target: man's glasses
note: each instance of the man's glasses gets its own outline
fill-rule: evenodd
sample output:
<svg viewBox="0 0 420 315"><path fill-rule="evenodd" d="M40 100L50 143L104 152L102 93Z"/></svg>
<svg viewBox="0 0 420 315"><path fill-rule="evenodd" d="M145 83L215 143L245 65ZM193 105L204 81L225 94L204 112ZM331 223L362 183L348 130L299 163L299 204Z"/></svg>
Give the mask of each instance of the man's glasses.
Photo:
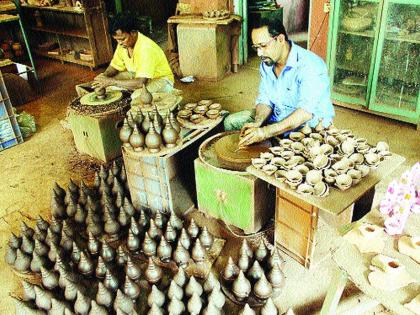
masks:
<svg viewBox="0 0 420 315"><path fill-rule="evenodd" d="M272 41L277 39L278 36L279 35L275 36L268 41L264 43L255 44L251 46L253 50L254 49L256 52L259 49L265 49Z"/></svg>

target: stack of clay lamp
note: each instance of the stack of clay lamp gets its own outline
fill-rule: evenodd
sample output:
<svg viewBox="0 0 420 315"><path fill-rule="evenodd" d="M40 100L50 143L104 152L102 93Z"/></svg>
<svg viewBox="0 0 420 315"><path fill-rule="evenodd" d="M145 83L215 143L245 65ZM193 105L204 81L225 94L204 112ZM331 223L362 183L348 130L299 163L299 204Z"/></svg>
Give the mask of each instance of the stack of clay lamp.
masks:
<svg viewBox="0 0 420 315"><path fill-rule="evenodd" d="M194 124L198 124L207 118L211 119L215 119L219 117L221 109L221 104L217 103L214 103L210 100L202 100L197 103L188 103L183 106L183 109L178 112L178 117L182 119L188 120Z"/></svg>
<svg viewBox="0 0 420 315"><path fill-rule="evenodd" d="M279 295L284 284L284 275L282 271L284 265L284 261L281 256L278 249L274 247L271 253L269 251L263 239L260 242L258 247L254 251L249 245L245 238L241 246L237 265L230 256L227 263L221 274L223 289L229 292L228 296L233 296L236 301L242 304L258 305L265 304L270 299L266 308L271 309L272 302L271 298ZM263 313L266 314L273 314L271 313Z"/></svg>
<svg viewBox="0 0 420 315"><path fill-rule="evenodd" d="M119 137L123 144L123 146L136 152L142 152L147 151L151 153L156 153L165 147L170 148L177 146L178 141L180 138L179 134L181 129L172 112L168 111L165 121L165 123L155 104L153 111L142 114L141 110L139 110L134 114L132 111L128 112L123 125L119 132Z"/></svg>
<svg viewBox="0 0 420 315"><path fill-rule="evenodd" d="M34 229L21 222L21 236L11 235L5 257L6 262L21 276L41 275L41 286L24 281L22 300L16 300L18 310L24 314L30 314L35 307L53 314L64 314L65 310L79 314L108 314L107 309L112 308L118 314L131 314L137 307L137 300L140 293L139 281L143 278L150 284L157 284L162 280L163 272L156 260L167 262L172 258L182 271L190 261L190 257L196 262L205 261L206 250L212 246L214 238L205 227L201 230L192 219L187 229L183 228L183 222L171 211L169 215L158 212L149 214L143 209L138 210L133 207L126 189L126 176L124 165L120 168L116 163L108 170L102 167L100 171L96 173L93 187L88 187L82 182L79 188L71 179L67 191L55 184L52 192L51 209L52 219L49 223L39 216ZM147 269L142 273L134 256L143 253L147 260ZM197 296L190 294L188 308L197 308ZM219 291L214 293L214 306L223 307ZM181 308L181 301L173 301L174 309ZM151 306L150 314L162 314L153 310ZM186 296L192 291L186 286ZM192 287L195 279L189 279Z"/></svg>
<svg viewBox="0 0 420 315"><path fill-rule="evenodd" d="M268 175L288 184L290 188L295 189L302 194L323 197L328 196L330 186L335 186L343 191L358 183L387 156L391 155L388 144L384 142L379 142L373 147L368 144L366 138L356 138L350 130L340 130L331 125L325 130L320 122L314 129L306 125L297 132L291 132L288 138L280 140L280 145L271 147L269 152L262 152L259 158L252 159L252 165Z"/></svg>
<svg viewBox="0 0 420 315"><path fill-rule="evenodd" d="M225 10L212 10L208 11L204 11L203 13L203 16L206 18L225 18L229 17L230 13L229 11Z"/></svg>

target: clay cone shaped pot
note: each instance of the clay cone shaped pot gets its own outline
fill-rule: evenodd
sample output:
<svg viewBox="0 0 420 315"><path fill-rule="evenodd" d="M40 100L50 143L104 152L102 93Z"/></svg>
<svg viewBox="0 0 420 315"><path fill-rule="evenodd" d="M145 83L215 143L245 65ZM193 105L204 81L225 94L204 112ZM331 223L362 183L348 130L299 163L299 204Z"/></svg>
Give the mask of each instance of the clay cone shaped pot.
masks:
<svg viewBox="0 0 420 315"><path fill-rule="evenodd" d="M71 314L72 312L72 308L62 301L52 298L51 300L51 304L52 306L48 313L50 315L67 314Z"/></svg>
<svg viewBox="0 0 420 315"><path fill-rule="evenodd" d="M141 271L139 267L133 262L130 256L128 256L126 265L125 270L126 275L132 280L135 281L139 279L141 275Z"/></svg>
<svg viewBox="0 0 420 315"><path fill-rule="evenodd" d="M139 251L140 247L140 239L129 229L128 237L127 242L127 246L130 251L135 253Z"/></svg>
<svg viewBox="0 0 420 315"><path fill-rule="evenodd" d="M166 240L164 236L162 236L158 247L157 248L157 255L162 262L169 262L170 259L172 255L172 248Z"/></svg>
<svg viewBox="0 0 420 315"><path fill-rule="evenodd" d="M270 267L273 268L275 264L278 264L281 270L284 268L285 261L283 259L280 254L280 252L278 248L276 246L273 250L268 262L269 262Z"/></svg>
<svg viewBox="0 0 420 315"><path fill-rule="evenodd" d="M54 233L50 227L49 227L47 231L47 235L45 239L45 243L49 246L51 246L51 244L57 244L59 243L59 239L58 235Z"/></svg>
<svg viewBox="0 0 420 315"><path fill-rule="evenodd" d="M128 214L126 215L133 216L135 214L135 210L130 200L126 197L124 198L123 207L124 211Z"/></svg>
<svg viewBox="0 0 420 315"><path fill-rule="evenodd" d="M183 296L183 289L179 286L177 284L175 281L176 280L172 280L169 287L168 292L168 296L171 300L175 298L179 300L182 300Z"/></svg>
<svg viewBox="0 0 420 315"><path fill-rule="evenodd" d="M177 216L173 210L172 209L170 215L169 219L169 223L173 226L172 227L177 230L181 230L183 226L183 220L182 220Z"/></svg>
<svg viewBox="0 0 420 315"><path fill-rule="evenodd" d="M277 315L279 314L277 308L274 303L271 297L269 298L268 298L266 302L262 308L261 309L261 315Z"/></svg>
<svg viewBox="0 0 420 315"><path fill-rule="evenodd" d="M246 253L251 260L253 256L253 252L248 243L246 239L243 239L242 244L240 250L240 254Z"/></svg>
<svg viewBox="0 0 420 315"><path fill-rule="evenodd" d="M145 139L145 143L150 153L156 153L160 151L160 147L162 144L162 138L155 130L154 126L151 124L148 132Z"/></svg>
<svg viewBox="0 0 420 315"><path fill-rule="evenodd" d="M105 277L106 273L107 269L108 270L106 265L101 256L98 257L97 265L95 269L95 275L98 279L102 279Z"/></svg>
<svg viewBox="0 0 420 315"><path fill-rule="evenodd" d="M67 281L67 285L65 286L64 295L66 300L71 301L75 301L77 296L77 292L81 290L81 288L78 284L74 283L71 281Z"/></svg>
<svg viewBox="0 0 420 315"><path fill-rule="evenodd" d="M156 112L154 112L153 117L153 125L155 129L156 132L161 135L162 133L162 129L163 131L161 120L160 122L159 117L161 118L159 114L156 114Z"/></svg>
<svg viewBox="0 0 420 315"><path fill-rule="evenodd" d="M76 212L74 216L74 221L78 224L84 224L87 216L87 213L81 204L77 204L77 208Z"/></svg>
<svg viewBox="0 0 420 315"><path fill-rule="evenodd" d="M60 235L62 227L62 225L61 221L57 220L58 219L54 216L52 216L50 225L49 230L50 228L52 232L58 235ZM23 232L22 234L24 234Z"/></svg>
<svg viewBox="0 0 420 315"><path fill-rule="evenodd" d="M34 240L44 241L46 237L47 233L47 231L41 230L36 224L34 231L35 229Z"/></svg>
<svg viewBox="0 0 420 315"><path fill-rule="evenodd" d="M164 226L164 221L165 221L163 217L163 216L160 211L157 211L154 219L154 222L157 228L162 229Z"/></svg>
<svg viewBox="0 0 420 315"><path fill-rule="evenodd" d="M164 232L164 236L167 241L168 242L172 244L173 243L176 241L176 237L177 237L176 231L173 227L170 221L167 224L165 234Z"/></svg>
<svg viewBox="0 0 420 315"><path fill-rule="evenodd" d="M214 238L212 234L208 232L208 231L207 227L203 227L203 229L201 233L199 238L201 243L204 248L209 249L210 249L213 244Z"/></svg>
<svg viewBox="0 0 420 315"><path fill-rule="evenodd" d="M202 245L199 238L197 238L194 245L192 249L191 256L195 262L203 262L205 259L206 255L206 251L204 247Z"/></svg>
<svg viewBox="0 0 420 315"><path fill-rule="evenodd" d="M55 272L48 270L43 267L40 268L41 272L41 278L43 286L48 289L51 290L56 289L54 288L58 287L58 278L59 280L58 274L55 273Z"/></svg>
<svg viewBox="0 0 420 315"><path fill-rule="evenodd" d="M247 304L246 303L244 307L239 313L239 315L256 315L256 312Z"/></svg>
<svg viewBox="0 0 420 315"><path fill-rule="evenodd" d="M23 301L17 298L12 296L13 301L14 299L15 305L15 314L18 315L43 315L47 314L45 312L41 310L32 309L30 303L26 302Z"/></svg>
<svg viewBox="0 0 420 315"><path fill-rule="evenodd" d="M213 300L209 300L209 301L205 309L204 309L202 314L205 315L221 315L221 313L220 309L216 307L212 301Z"/></svg>
<svg viewBox="0 0 420 315"><path fill-rule="evenodd" d="M136 124L132 133L129 138L129 142L132 147L133 147L134 151L138 152L143 150L144 143L145 141L144 136L139 130Z"/></svg>
<svg viewBox="0 0 420 315"><path fill-rule="evenodd" d="M178 315L182 314L185 310L185 306L183 302L175 298L171 300L168 306L168 309L169 313L174 315Z"/></svg>
<svg viewBox="0 0 420 315"><path fill-rule="evenodd" d="M89 232L88 238L89 236L87 247L90 254L95 256L99 254L100 244L100 243L97 238L96 238L92 232Z"/></svg>
<svg viewBox="0 0 420 315"><path fill-rule="evenodd" d="M147 300L150 307L154 304L155 304L160 307L161 307L164 305L165 301L165 297L164 293L159 290L156 286L157 285L153 285L152 288L152 289L148 296Z"/></svg>
<svg viewBox="0 0 420 315"><path fill-rule="evenodd" d="M187 279L185 271L183 267L179 267L178 270L173 279L177 285L181 288L183 288L186 283Z"/></svg>
<svg viewBox="0 0 420 315"><path fill-rule="evenodd" d="M264 261L266 258L268 254L268 251L263 239L261 239L258 247L256 251L255 252L255 257L260 263Z"/></svg>
<svg viewBox="0 0 420 315"><path fill-rule="evenodd" d="M58 196L59 196L62 201L64 201L64 198L66 194L65 190L56 182L55 181L53 188L53 189ZM46 228L45 229L46 231Z"/></svg>
<svg viewBox="0 0 420 315"><path fill-rule="evenodd" d="M31 271L37 273L41 272L41 268L45 266L46 266L47 262L46 258L43 256L38 255L36 252L34 252L32 258L30 267Z"/></svg>
<svg viewBox="0 0 420 315"><path fill-rule="evenodd" d="M166 121L165 126L162 132L162 136L166 147L171 148L176 146L177 145L177 141L179 137L179 132L174 128L173 127L170 121L169 112L166 119Z"/></svg>
<svg viewBox="0 0 420 315"><path fill-rule="evenodd" d="M20 237L18 237L12 232L8 242L8 245L12 248L16 249L20 248L22 240L22 238Z"/></svg>
<svg viewBox="0 0 420 315"><path fill-rule="evenodd" d="M154 284L158 283L161 280L162 276L162 269L154 263L152 257L149 257L147 269L146 268L145 275L146 279L149 283Z"/></svg>
<svg viewBox="0 0 420 315"><path fill-rule="evenodd" d="M152 256L154 256L156 253L156 242L150 237L148 232L146 232L142 247L144 254L149 257Z"/></svg>
<svg viewBox="0 0 420 315"><path fill-rule="evenodd" d="M127 118L125 118L124 121L123 125L119 132L119 137L121 141L125 147L130 147L129 139L132 132L132 128L129 126Z"/></svg>
<svg viewBox="0 0 420 315"><path fill-rule="evenodd" d="M45 220L44 220L42 216L39 215L36 222L36 226L41 230L46 232L49 226L49 223Z"/></svg>
<svg viewBox="0 0 420 315"><path fill-rule="evenodd" d="M36 294L35 303L38 308L42 309L47 311L51 309L51 300L53 296L52 293L37 286L34 286L35 294Z"/></svg>
<svg viewBox="0 0 420 315"><path fill-rule="evenodd" d="M142 90L140 94L140 100L143 105L149 105L151 104L153 100L153 96L152 95L148 90L145 84L143 84Z"/></svg>
<svg viewBox="0 0 420 315"><path fill-rule="evenodd" d="M277 263L272 269L268 275L268 279L272 285L274 290L278 290L282 288L284 284L284 275L282 271L281 272L280 267Z"/></svg>
<svg viewBox="0 0 420 315"><path fill-rule="evenodd" d="M135 300L136 300L140 293L140 289L138 285L131 280L128 276L126 276L124 286L124 293L134 301Z"/></svg>
<svg viewBox="0 0 420 315"><path fill-rule="evenodd" d="M149 228L148 233L150 237L150 238L154 239L158 239L162 234L162 232L157 226L154 220L155 219L150 219L149 224L150 225Z"/></svg>
<svg viewBox="0 0 420 315"><path fill-rule="evenodd" d="M223 292L221 292L220 287L214 287L214 288L209 296L208 301L212 303L220 310L222 310L226 300L225 296Z"/></svg>
<svg viewBox="0 0 420 315"><path fill-rule="evenodd" d="M131 314L134 310L134 304L132 300L120 290L118 288L116 298L113 305L114 309L117 313L118 315L118 310L120 310L127 314Z"/></svg>
<svg viewBox="0 0 420 315"><path fill-rule="evenodd" d="M118 288L119 286L119 282L117 277L109 270L107 270L104 281L103 282L104 286L108 289L115 292Z"/></svg>
<svg viewBox="0 0 420 315"><path fill-rule="evenodd" d="M185 288L185 293L187 297L191 297L194 293L197 293L200 297L203 292L203 288L199 282L198 283L194 276L191 276Z"/></svg>
<svg viewBox="0 0 420 315"><path fill-rule="evenodd" d="M158 306L154 303L153 303L150 308L150 309L147 314L148 315L162 315L164 314L163 309Z"/></svg>
<svg viewBox="0 0 420 315"><path fill-rule="evenodd" d="M14 248L10 247L8 244L5 256L5 260L7 264L13 266L16 260L17 256L17 250Z"/></svg>
<svg viewBox="0 0 420 315"><path fill-rule="evenodd" d="M187 306L187 308L190 314L196 314L196 315L200 314L200 312L202 308L202 302L200 297L197 292L194 292L190 299L189 300Z"/></svg>
<svg viewBox="0 0 420 315"><path fill-rule="evenodd" d="M232 291L239 302L240 301L241 301L248 297L251 291L251 285L250 281L246 278L242 270L240 270L238 277L235 279L232 285Z"/></svg>
<svg viewBox="0 0 420 315"><path fill-rule="evenodd" d="M261 277L261 276L264 272L259 263L257 260L255 260L252 266L248 271L247 274L249 278L253 281L258 281Z"/></svg>
<svg viewBox="0 0 420 315"><path fill-rule="evenodd" d="M109 314L106 307L98 305L95 300L91 300L91 305L89 315L93 314L98 315L107 315Z"/></svg>
<svg viewBox="0 0 420 315"><path fill-rule="evenodd" d="M125 265L127 261L128 255L124 250L122 245L120 245L117 249L117 254L116 261L117 265L123 266Z"/></svg>
<svg viewBox="0 0 420 315"><path fill-rule="evenodd" d="M100 252L102 257L105 262L112 262L115 258L116 254L114 249L105 241L102 243L102 247Z"/></svg>
<svg viewBox="0 0 420 315"><path fill-rule="evenodd" d="M94 270L94 266L92 261L86 252L81 252L80 260L78 266L78 268L79 272L85 276L90 276L93 274Z"/></svg>
<svg viewBox="0 0 420 315"><path fill-rule="evenodd" d="M54 216L58 218L63 218L66 216L66 212L64 204L54 195L56 193L54 193L51 199L51 214Z"/></svg>
<svg viewBox="0 0 420 315"><path fill-rule="evenodd" d="M239 256L238 262L238 266L241 271L246 272L250 266L250 262L251 262L250 258L247 253L246 251L241 251L240 258Z"/></svg>
<svg viewBox="0 0 420 315"><path fill-rule="evenodd" d="M150 126L152 123L149 112L146 112L144 119L141 125L142 132L146 134L149 130Z"/></svg>
<svg viewBox="0 0 420 315"><path fill-rule="evenodd" d="M262 300L268 299L268 298L272 296L273 292L273 290L272 286L267 280L264 273L263 273L260 278L255 284L253 288L255 296Z"/></svg>
<svg viewBox="0 0 420 315"><path fill-rule="evenodd" d="M111 291L105 287L103 283L99 282L98 285L98 289L96 295L96 300L97 304L105 307L108 308L112 305L113 300L113 296L112 291Z"/></svg>
<svg viewBox="0 0 420 315"><path fill-rule="evenodd" d="M177 132L179 134L181 130L180 124L178 122L175 118L175 116L173 112L170 112L169 115L170 122L172 126Z"/></svg>
<svg viewBox="0 0 420 315"><path fill-rule="evenodd" d="M21 227L21 235L25 235L30 238L32 238L34 234L34 230L27 225L23 220L21 223L20 229Z"/></svg>
<svg viewBox="0 0 420 315"><path fill-rule="evenodd" d="M35 291L34 288L34 284L32 284L24 280L21 281L22 285L23 291L22 299L25 301L34 301L36 297Z"/></svg>
<svg viewBox="0 0 420 315"><path fill-rule="evenodd" d="M203 285L203 288L206 293L209 293L214 290L212 289L219 288L220 290L220 284L215 275L211 272L209 272L209 274L206 280Z"/></svg>
<svg viewBox="0 0 420 315"><path fill-rule="evenodd" d="M189 234L191 238L196 238L198 235L200 231L199 227L197 225L194 220L195 219L191 219L191 221L189 225L187 231L188 229L188 234Z"/></svg>
<svg viewBox="0 0 420 315"><path fill-rule="evenodd" d="M78 264L80 260L81 255L81 251L78 246L74 241L72 247L71 260L76 264Z"/></svg>
<svg viewBox="0 0 420 315"><path fill-rule="evenodd" d="M61 234L62 234L60 242L60 246L67 252L71 252L72 251L72 247L73 239L68 236L63 230Z"/></svg>
<svg viewBox="0 0 420 315"><path fill-rule="evenodd" d="M223 271L222 275L224 280L230 282L234 280L237 276L239 273L239 269L235 264L233 261L232 257L229 257L228 262Z"/></svg>
<svg viewBox="0 0 420 315"><path fill-rule="evenodd" d="M31 257L19 249L17 249L16 254L16 259L14 263L14 268L18 271L22 272L26 272L30 270L31 258Z"/></svg>
<svg viewBox="0 0 420 315"><path fill-rule="evenodd" d="M153 108L153 115L154 119L156 116L158 120L160 125L162 126L163 124L163 119L158 110L157 106L154 103Z"/></svg>
<svg viewBox="0 0 420 315"><path fill-rule="evenodd" d="M76 300L74 304L74 310L76 313L77 314L83 314L87 315L89 311L91 302L90 298L86 296L79 291L78 290Z"/></svg>
<svg viewBox="0 0 420 315"><path fill-rule="evenodd" d="M185 229L186 228L182 228L181 233L179 240L179 241L186 250L190 250L189 249L191 245L191 241Z"/></svg>

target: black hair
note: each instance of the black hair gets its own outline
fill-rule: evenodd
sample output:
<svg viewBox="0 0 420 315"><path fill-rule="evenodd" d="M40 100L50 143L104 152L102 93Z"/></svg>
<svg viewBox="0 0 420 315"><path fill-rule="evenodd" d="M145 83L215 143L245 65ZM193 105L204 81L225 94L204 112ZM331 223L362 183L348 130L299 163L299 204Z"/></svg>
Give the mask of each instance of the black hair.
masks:
<svg viewBox="0 0 420 315"><path fill-rule="evenodd" d="M269 34L273 37L283 34L285 38L286 41L288 41L288 36L285 28L281 20L280 20L273 14L269 14L267 17L261 18L259 22L254 28L260 28L266 26L267 26Z"/></svg>
<svg viewBox="0 0 420 315"><path fill-rule="evenodd" d="M112 20L110 29L111 33L111 35L114 35L119 29L123 32L129 33L135 31L137 31L137 21L135 15L134 15L129 12L123 12L125 13L120 13L115 16Z"/></svg>

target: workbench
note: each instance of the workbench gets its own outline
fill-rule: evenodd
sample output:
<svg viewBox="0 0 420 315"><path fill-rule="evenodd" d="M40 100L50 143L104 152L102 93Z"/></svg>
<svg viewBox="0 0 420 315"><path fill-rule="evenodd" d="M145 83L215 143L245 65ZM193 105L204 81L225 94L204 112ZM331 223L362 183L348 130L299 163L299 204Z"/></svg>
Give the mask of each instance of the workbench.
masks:
<svg viewBox="0 0 420 315"><path fill-rule="evenodd" d="M313 259L316 242L316 235L318 219L319 214L328 217L336 217L341 216L341 224L349 223L356 217L362 216L371 210L376 185L384 178L390 174L404 162L405 158L393 153L378 165L380 166L376 170L372 170L359 184L345 191L341 191L335 188L331 188L328 196L323 198L321 197L301 195L286 184L266 174L261 170L249 165L246 171L276 187L275 232L275 240L276 244L280 245L284 251L303 265L308 268L314 263Z"/></svg>
<svg viewBox="0 0 420 315"><path fill-rule="evenodd" d="M200 79L209 80L218 80L224 77L225 74L230 71L237 72L239 61L238 42L241 31L241 17L236 15L231 15L227 18L223 19L206 19L199 15L178 15L170 17L167 21L168 25L168 51L172 54L178 54L180 67L183 76L192 75Z"/></svg>
<svg viewBox="0 0 420 315"><path fill-rule="evenodd" d="M379 304L381 304L394 313L400 315L414 315L403 305L409 302L420 293L420 265L418 264L408 256L402 254L397 251L398 236L394 237L387 235L383 252L384 255L396 258L404 265L408 273L418 281L396 291L385 291L372 286L370 284L367 277L371 260L376 254L361 254L356 247L349 243L343 237L339 237L333 242L335 243L332 250L332 260L336 263L337 269L331 281L330 286L321 311L321 315L330 315L337 314L337 308L343 291L346 285L347 281L353 282L364 294L368 296L371 300L359 306L359 309L352 309L352 314L359 314L367 312L368 308L372 308ZM405 227L404 234L417 235L420 230L420 215L412 213L409 218ZM384 219L376 208L359 221L383 226ZM342 232L346 232L359 222L355 222L342 228Z"/></svg>

